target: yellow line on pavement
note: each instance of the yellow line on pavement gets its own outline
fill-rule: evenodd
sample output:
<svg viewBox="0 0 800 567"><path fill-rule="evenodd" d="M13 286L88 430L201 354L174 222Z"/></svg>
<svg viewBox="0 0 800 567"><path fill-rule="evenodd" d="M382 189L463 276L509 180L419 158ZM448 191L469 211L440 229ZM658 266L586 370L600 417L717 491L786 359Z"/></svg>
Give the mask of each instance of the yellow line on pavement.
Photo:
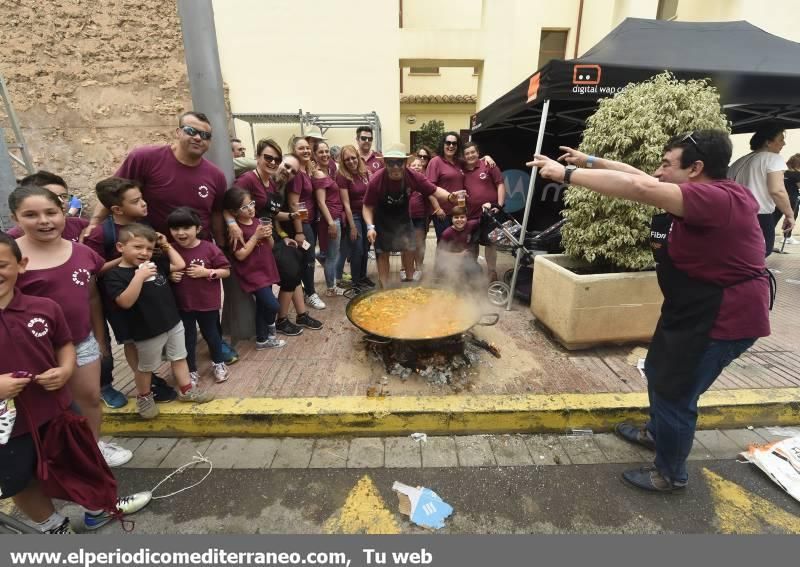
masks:
<svg viewBox="0 0 800 567"><path fill-rule="evenodd" d="M400 534L400 528L394 516L387 507L370 477L366 474L358 482L348 495L342 509L326 521L323 527L324 532L330 534Z"/></svg>
<svg viewBox="0 0 800 567"><path fill-rule="evenodd" d="M646 393L601 393L597 394L569 394L406 396L375 398L358 396L323 398L225 398L201 405L174 403L160 406L161 416L149 421L140 419L132 402L120 410L105 410L103 434L144 436L274 436L391 435L418 431L435 434L535 432L561 432L574 428L602 431L611 429L615 423L624 420L642 421L646 418L648 402ZM710 428L800 424L800 388L714 391L705 395L701 401L700 428Z"/></svg>
<svg viewBox="0 0 800 567"><path fill-rule="evenodd" d="M785 511L767 500L748 491L737 484L727 480L704 467L702 471L711 489L712 498L714 502L719 532L727 534L763 534L767 525L789 534L800 534L800 517Z"/></svg>

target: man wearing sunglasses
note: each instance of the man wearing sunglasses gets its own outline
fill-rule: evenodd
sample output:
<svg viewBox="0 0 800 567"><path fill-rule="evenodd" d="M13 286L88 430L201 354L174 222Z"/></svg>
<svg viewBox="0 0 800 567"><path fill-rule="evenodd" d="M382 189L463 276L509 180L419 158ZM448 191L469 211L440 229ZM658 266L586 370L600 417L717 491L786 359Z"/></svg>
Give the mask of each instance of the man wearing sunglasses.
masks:
<svg viewBox="0 0 800 567"><path fill-rule="evenodd" d="M456 196L435 185L423 175L407 167L406 162L408 157L402 144L395 144L383 155L385 166L370 177L363 203L363 218L367 226L367 239L376 249L379 285L385 289L389 280L389 256L391 252L400 252L403 269L406 274L413 274L413 263L416 237L409 211L409 200L412 192L418 192L425 197L433 196L440 202L456 202ZM402 281L414 281L409 277Z"/></svg>
<svg viewBox="0 0 800 567"><path fill-rule="evenodd" d="M373 173L384 167L383 158L382 154L379 152L372 151L372 145L374 137L372 127L364 125L357 128L356 137L357 146L360 154L368 168Z"/></svg>
<svg viewBox="0 0 800 567"><path fill-rule="evenodd" d="M667 142L660 165L652 177L629 165L584 154L562 146L564 165L539 154L527 165L538 167L541 177L570 185L579 185L606 196L631 200L666 211L653 217L650 240L664 302L645 363L651 416L644 428L623 422L614 431L627 441L655 451L654 466L625 471L622 478L637 488L657 492L671 492L686 488L688 480L686 461L693 443L700 396L711 386L724 368L748 349L760 337L769 336L770 282L765 267L763 236L756 216L759 206L749 189L726 178L732 149L728 133L720 130L699 130L675 136Z"/></svg>

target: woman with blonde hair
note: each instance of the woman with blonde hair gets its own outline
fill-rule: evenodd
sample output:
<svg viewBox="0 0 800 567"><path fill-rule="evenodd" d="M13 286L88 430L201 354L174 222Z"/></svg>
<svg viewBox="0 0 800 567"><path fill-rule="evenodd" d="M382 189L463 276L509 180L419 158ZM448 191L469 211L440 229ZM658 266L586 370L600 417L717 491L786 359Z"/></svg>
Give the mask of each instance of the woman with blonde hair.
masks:
<svg viewBox="0 0 800 567"><path fill-rule="evenodd" d="M374 282L367 277L367 256L369 246L366 239L366 226L362 214L363 200L366 193L368 181L371 173L356 147L352 145L347 145L341 148L336 184L339 188L347 224L347 230L342 231L341 249L336 268L337 281L342 279L345 260L349 256L352 282L354 286L361 289L375 287Z"/></svg>

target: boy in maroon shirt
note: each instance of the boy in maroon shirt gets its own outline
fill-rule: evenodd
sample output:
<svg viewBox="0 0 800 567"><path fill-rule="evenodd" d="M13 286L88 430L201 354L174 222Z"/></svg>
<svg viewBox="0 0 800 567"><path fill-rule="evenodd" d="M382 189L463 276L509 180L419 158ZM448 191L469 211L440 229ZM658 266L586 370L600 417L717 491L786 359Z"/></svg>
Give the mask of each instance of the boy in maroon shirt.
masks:
<svg viewBox="0 0 800 567"><path fill-rule="evenodd" d="M457 206L452 209L452 225L444 231L438 245L438 253L436 271L439 276L445 275L454 276L453 281L459 282L469 285L474 278L480 275L481 270L475 259L475 249L477 245L477 229L479 225L479 220L468 220L466 208Z"/></svg>

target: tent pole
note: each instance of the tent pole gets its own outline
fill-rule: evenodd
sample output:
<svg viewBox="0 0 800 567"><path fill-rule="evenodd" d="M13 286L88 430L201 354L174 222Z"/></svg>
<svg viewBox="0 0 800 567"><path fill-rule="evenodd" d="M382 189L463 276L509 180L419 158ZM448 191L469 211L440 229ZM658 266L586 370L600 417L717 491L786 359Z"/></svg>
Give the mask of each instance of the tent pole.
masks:
<svg viewBox="0 0 800 567"><path fill-rule="evenodd" d="M534 194L536 177L538 173L538 168L534 167L531 172L531 174L522 225L516 252L515 263L508 302L506 306L506 311L510 311L513 301L522 254L522 247L525 241L531 206ZM535 150L535 154L541 153L550 103L550 99L544 100Z"/></svg>

